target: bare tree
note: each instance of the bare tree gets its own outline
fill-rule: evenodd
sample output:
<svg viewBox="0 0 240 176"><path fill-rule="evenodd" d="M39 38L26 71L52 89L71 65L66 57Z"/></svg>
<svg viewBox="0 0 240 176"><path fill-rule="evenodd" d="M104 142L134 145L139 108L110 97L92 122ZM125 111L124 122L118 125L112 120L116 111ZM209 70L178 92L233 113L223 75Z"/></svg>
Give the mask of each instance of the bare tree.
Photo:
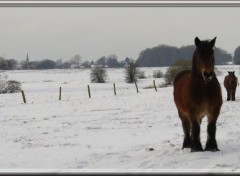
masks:
<svg viewBox="0 0 240 176"><path fill-rule="evenodd" d="M8 62L2 57L0 57L0 69L3 70L7 70L8 66Z"/></svg>
<svg viewBox="0 0 240 176"><path fill-rule="evenodd" d="M7 83L8 75L7 75L2 71L0 71L0 94L3 94L4 93L7 86Z"/></svg>
<svg viewBox="0 0 240 176"><path fill-rule="evenodd" d="M138 73L139 75L139 70L135 61L133 60L131 60L129 64L125 67L125 79L127 83L135 83L133 82L137 81Z"/></svg>
<svg viewBox="0 0 240 176"><path fill-rule="evenodd" d="M81 60L81 58L80 54L78 54L74 55L72 58L71 56L70 63L71 64L80 64Z"/></svg>

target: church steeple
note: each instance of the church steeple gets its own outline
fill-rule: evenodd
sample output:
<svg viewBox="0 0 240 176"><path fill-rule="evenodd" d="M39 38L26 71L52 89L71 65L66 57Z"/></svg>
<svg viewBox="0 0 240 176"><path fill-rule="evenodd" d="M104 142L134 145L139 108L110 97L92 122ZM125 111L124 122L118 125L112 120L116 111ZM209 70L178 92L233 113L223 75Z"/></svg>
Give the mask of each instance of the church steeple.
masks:
<svg viewBox="0 0 240 176"><path fill-rule="evenodd" d="M29 62L29 59L28 54L27 52L26 62Z"/></svg>

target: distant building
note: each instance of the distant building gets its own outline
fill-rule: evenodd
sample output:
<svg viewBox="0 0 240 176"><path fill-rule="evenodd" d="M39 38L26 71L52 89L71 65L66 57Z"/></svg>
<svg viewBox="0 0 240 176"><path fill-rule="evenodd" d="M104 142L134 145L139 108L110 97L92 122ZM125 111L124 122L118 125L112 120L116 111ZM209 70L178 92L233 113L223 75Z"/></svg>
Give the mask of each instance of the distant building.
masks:
<svg viewBox="0 0 240 176"><path fill-rule="evenodd" d="M225 62L224 65L233 65L233 62L231 61L227 62Z"/></svg>
<svg viewBox="0 0 240 176"><path fill-rule="evenodd" d="M27 54L26 61L28 64L29 60L28 53Z"/></svg>
<svg viewBox="0 0 240 176"><path fill-rule="evenodd" d="M108 65L103 65L101 64L97 65L99 64L95 64L90 66L92 67L90 68L100 67L104 68L108 68Z"/></svg>
<svg viewBox="0 0 240 176"><path fill-rule="evenodd" d="M81 66L81 64L71 64L71 66L70 67L74 69L76 68L80 68Z"/></svg>

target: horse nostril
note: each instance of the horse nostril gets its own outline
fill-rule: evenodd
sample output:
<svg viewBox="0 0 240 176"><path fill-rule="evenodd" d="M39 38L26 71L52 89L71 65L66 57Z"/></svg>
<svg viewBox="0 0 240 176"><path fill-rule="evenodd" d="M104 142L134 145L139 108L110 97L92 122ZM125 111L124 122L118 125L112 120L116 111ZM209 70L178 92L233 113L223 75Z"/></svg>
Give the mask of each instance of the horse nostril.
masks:
<svg viewBox="0 0 240 176"><path fill-rule="evenodd" d="M207 77L208 75L207 71L206 73L205 71L203 74L204 77Z"/></svg>
<svg viewBox="0 0 240 176"><path fill-rule="evenodd" d="M209 73L205 71L203 74L204 79L207 80L211 80L212 79L213 71L209 72Z"/></svg>

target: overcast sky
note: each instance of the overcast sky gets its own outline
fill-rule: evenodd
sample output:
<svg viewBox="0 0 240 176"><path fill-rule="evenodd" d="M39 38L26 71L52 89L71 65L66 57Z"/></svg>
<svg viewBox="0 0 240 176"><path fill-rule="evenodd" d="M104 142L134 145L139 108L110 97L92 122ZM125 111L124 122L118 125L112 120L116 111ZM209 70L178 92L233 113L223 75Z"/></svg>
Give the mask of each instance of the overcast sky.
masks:
<svg viewBox="0 0 240 176"><path fill-rule="evenodd" d="M216 46L225 49L229 53L233 54L236 47L240 45L240 7L147 7L24 7L1 7L0 12L0 56L4 57L8 59L13 58L20 61L26 58L28 52L30 60L41 60L46 58L55 60L60 58L67 60L76 54L81 54L82 61L89 60L95 60L103 56L107 56L115 53L120 61L128 57L136 59L142 50L163 44L180 47L186 45L194 44L194 39L197 35L200 39L212 39L217 35Z"/></svg>

